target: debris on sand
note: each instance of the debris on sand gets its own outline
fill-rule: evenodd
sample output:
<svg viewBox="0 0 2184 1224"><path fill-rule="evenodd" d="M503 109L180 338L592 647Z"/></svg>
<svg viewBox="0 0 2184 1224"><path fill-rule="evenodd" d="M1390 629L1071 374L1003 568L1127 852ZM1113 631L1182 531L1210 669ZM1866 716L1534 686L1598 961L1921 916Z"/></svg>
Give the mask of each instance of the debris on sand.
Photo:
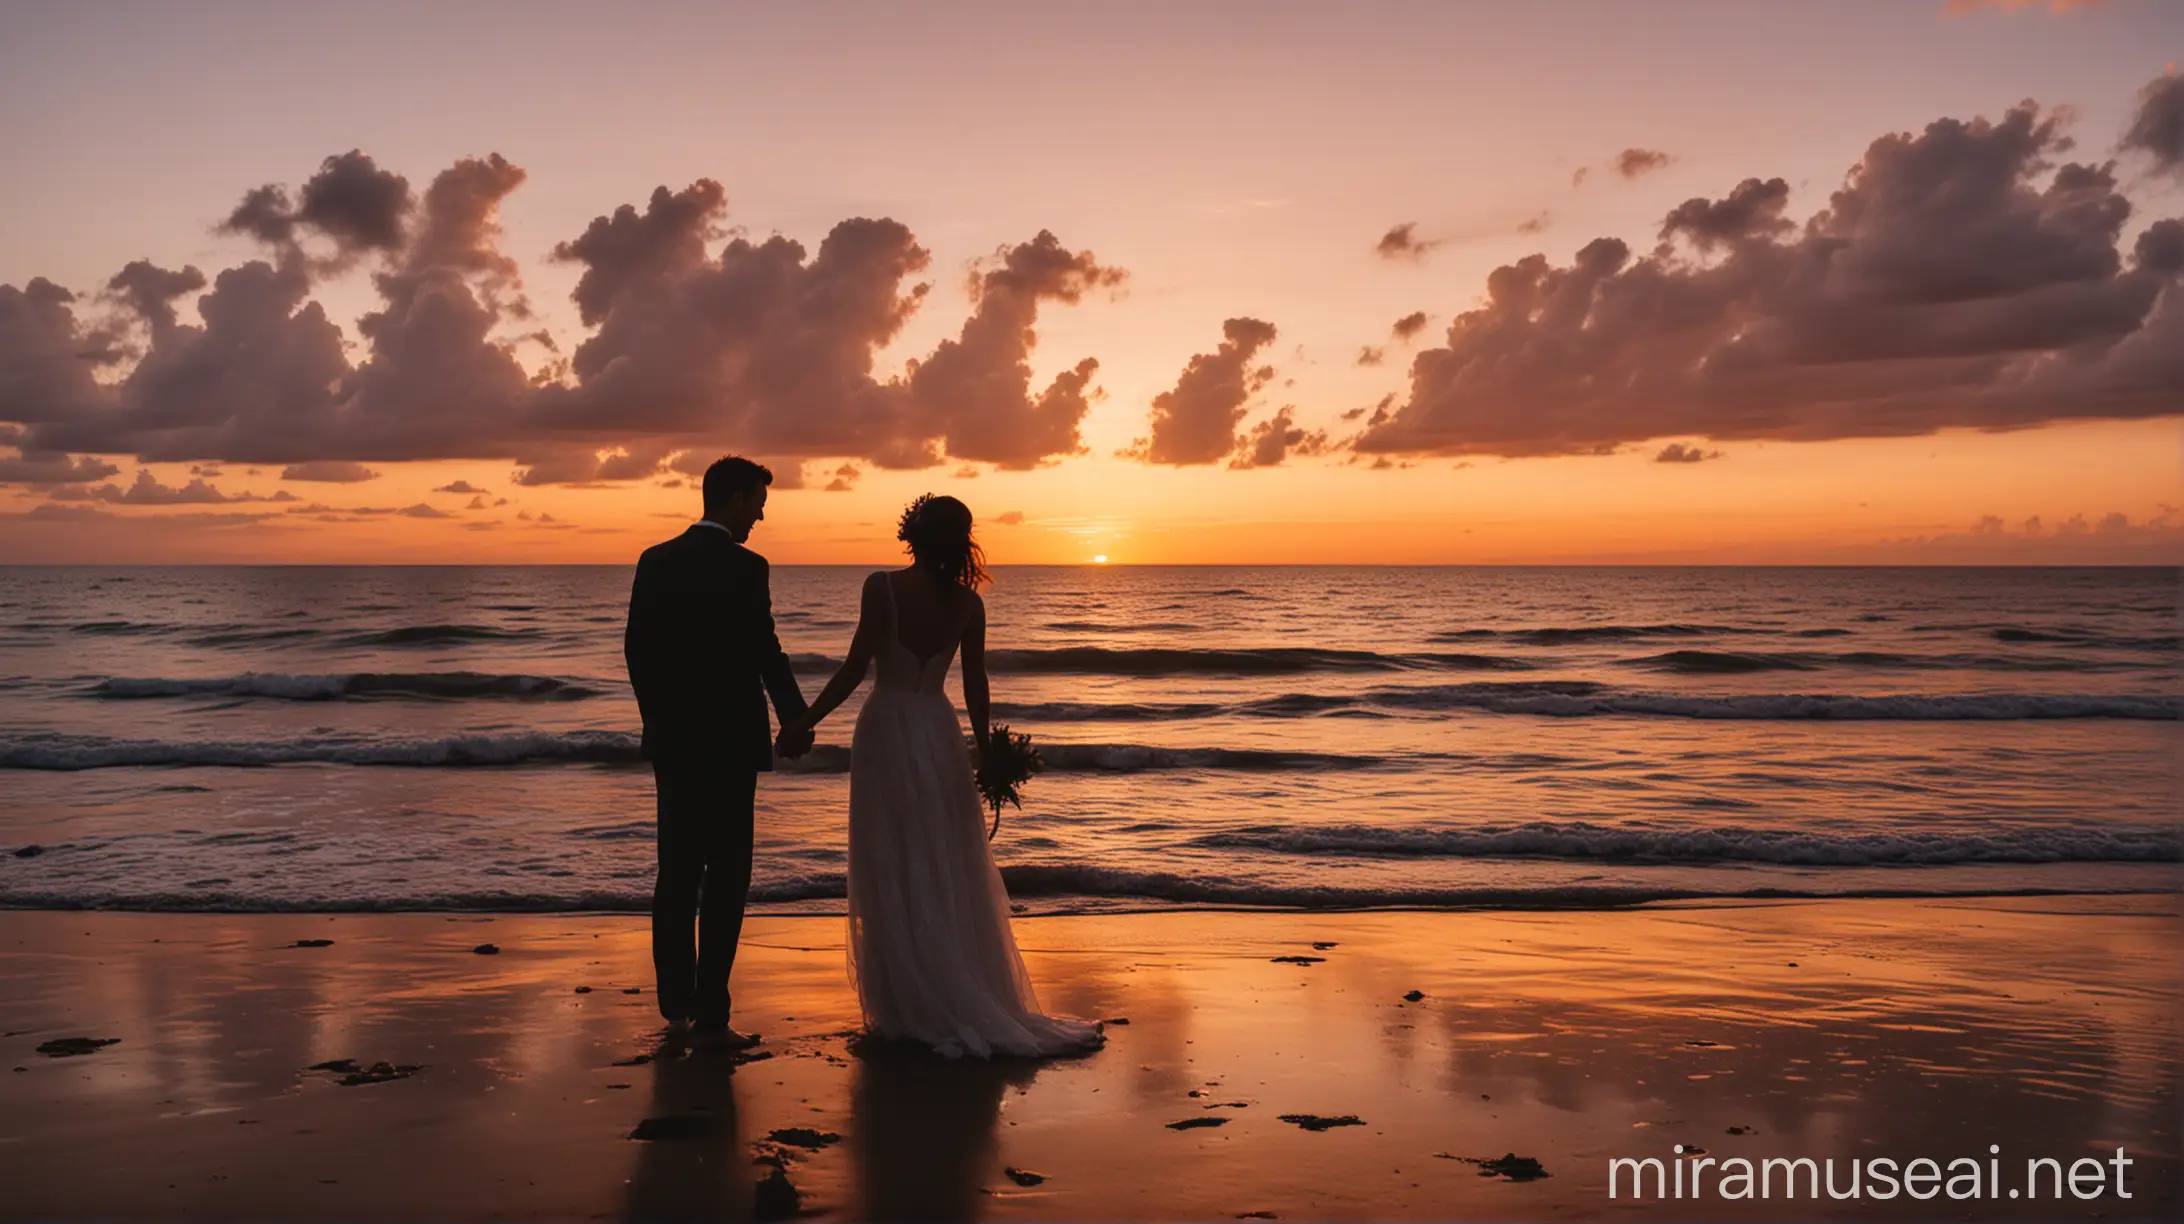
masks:
<svg viewBox="0 0 2184 1224"><path fill-rule="evenodd" d="M775 1166L765 1179L761 1180L755 1188L752 1219L762 1224L793 1219L800 1215L801 1203L800 1194L788 1178L783 1168Z"/></svg>
<svg viewBox="0 0 2184 1224"><path fill-rule="evenodd" d="M297 948L320 948L332 946L334 941L330 939L298 939L290 947Z"/></svg>
<svg viewBox="0 0 2184 1224"><path fill-rule="evenodd" d="M814 1150L818 1150L841 1141L841 1135L831 1132L824 1132L809 1128L779 1128L770 1133L769 1137L773 1142Z"/></svg>
<svg viewBox="0 0 2184 1224"><path fill-rule="evenodd" d="M1280 1218L1274 1213L1266 1211L1251 1211L1237 1214L1234 1218L1242 1220L1246 1219L1269 1220Z"/></svg>
<svg viewBox="0 0 2184 1224"><path fill-rule="evenodd" d="M1030 1187L1042 1184L1047 1178L1043 1174L1010 1166L1004 1168L1004 1174L1017 1185L1023 1187Z"/></svg>
<svg viewBox="0 0 2184 1224"><path fill-rule="evenodd" d="M421 1065L398 1064L382 1061L363 1068L355 1059L339 1059L312 1065L308 1070L331 1073L339 1077L335 1082L340 1086L357 1086L386 1082L406 1078L423 1069Z"/></svg>
<svg viewBox="0 0 2184 1224"><path fill-rule="evenodd" d="M1726 1133L1733 1136L1738 1136L1756 1134L1756 1128L1740 1126L1732 1126L1727 1129Z"/></svg>
<svg viewBox="0 0 2184 1224"><path fill-rule="evenodd" d="M1166 1128L1180 1131L1225 1125L1229 1119L1218 1117L1197 1117L1166 1124Z"/></svg>
<svg viewBox="0 0 2184 1224"><path fill-rule="evenodd" d="M630 987L622 989L622 993L626 995L637 995L641 994L641 988L637 987Z"/></svg>
<svg viewBox="0 0 2184 1224"><path fill-rule="evenodd" d="M1527 1182L1551 1176L1536 1158L1508 1153L1502 1157L1482 1160L1467 1158L1458 1158L1479 1166L1482 1177L1500 1177L1507 1181Z"/></svg>
<svg viewBox="0 0 2184 1224"><path fill-rule="evenodd" d="M1676 1154L1684 1156L1705 1155L1708 1150L1699 1145L1687 1143L1676 1145Z"/></svg>
<svg viewBox="0 0 2184 1224"><path fill-rule="evenodd" d="M620 1067L632 1067L646 1065L653 1060L653 1055L646 1053L640 1053L628 1059L616 1061L609 1065Z"/></svg>
<svg viewBox="0 0 2184 1224"><path fill-rule="evenodd" d="M711 1138L719 1133L721 1126L716 1118L700 1114L691 1113L666 1115L642 1119L629 1135L630 1140L647 1142L697 1140Z"/></svg>
<svg viewBox="0 0 2184 1224"><path fill-rule="evenodd" d="M1279 963L1305 965L1323 963L1326 958L1314 956L1289 955L1270 958L1271 963Z"/></svg>
<svg viewBox="0 0 2184 1224"><path fill-rule="evenodd" d="M1361 1119L1354 1115L1332 1116L1324 1116L1313 1114L1284 1114L1279 1116L1280 1120L1294 1124L1308 1131L1322 1132L1335 1127L1363 1125Z"/></svg>
<svg viewBox="0 0 2184 1224"><path fill-rule="evenodd" d="M1719 1044L1711 1040L1697 1039L1690 1039L1685 1042L1685 1046L1697 1048L1713 1048Z"/></svg>
<svg viewBox="0 0 2184 1224"><path fill-rule="evenodd" d="M580 995L592 993L593 988L589 986L583 986L581 985L574 988L574 993Z"/></svg>
<svg viewBox="0 0 2184 1224"><path fill-rule="evenodd" d="M498 955L501 950L497 945L490 943L483 943L472 949L473 953L479 955Z"/></svg>
<svg viewBox="0 0 2184 1224"><path fill-rule="evenodd" d="M1415 989L1406 993L1403 997L1407 1002L1417 1002L1422 1000L1427 997L1423 992Z"/></svg>
<svg viewBox="0 0 2184 1224"><path fill-rule="evenodd" d="M1127 1026L1131 1023L1128 1017L1116 1017L1103 1020L1101 1024L1110 1025Z"/></svg>
<svg viewBox="0 0 2184 1224"><path fill-rule="evenodd" d="M1209 1104L1202 1107L1209 1110L1213 1109L1230 1108L1240 1109L1250 1107L1250 1103L1245 1101L1229 1101Z"/></svg>
<svg viewBox="0 0 2184 1224"><path fill-rule="evenodd" d="M27 859L39 856L44 852L44 846L36 844L29 844L19 848L12 853L14 857Z"/></svg>
<svg viewBox="0 0 2184 1224"><path fill-rule="evenodd" d="M73 1037L46 1041L36 1048L38 1053L57 1058L92 1054L103 1048L118 1043L120 1039L99 1039L83 1037Z"/></svg>
<svg viewBox="0 0 2184 1224"><path fill-rule="evenodd" d="M1313 942L1312 947L1316 950L1326 950L1333 949L1339 946L1338 942L1328 941Z"/></svg>

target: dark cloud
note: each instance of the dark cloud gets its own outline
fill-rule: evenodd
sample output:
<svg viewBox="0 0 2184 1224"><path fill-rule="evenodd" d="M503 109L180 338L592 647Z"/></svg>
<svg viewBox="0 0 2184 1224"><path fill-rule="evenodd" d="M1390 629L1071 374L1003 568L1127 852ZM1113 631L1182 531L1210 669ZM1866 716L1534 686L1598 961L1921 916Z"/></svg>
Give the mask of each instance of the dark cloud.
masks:
<svg viewBox="0 0 2184 1224"><path fill-rule="evenodd" d="M113 484L62 487L48 494L51 500L59 502L95 502L141 506L159 506L265 502L289 502L297 499L283 490L271 495L243 494L225 495L202 477L194 477L185 486L165 486L148 470L139 470L132 484L126 490Z"/></svg>
<svg viewBox="0 0 2184 1224"><path fill-rule="evenodd" d="M1277 331L1271 323L1242 316L1224 322L1224 340L1215 352L1196 354L1188 361L1174 388L1154 397L1150 416L1151 434L1123 453L1148 463L1178 466L1219 462L1238 449L1237 430L1251 396L1273 378L1273 368L1253 364L1259 351L1274 340Z"/></svg>
<svg viewBox="0 0 2184 1224"><path fill-rule="evenodd" d="M286 188L270 184L249 191L220 227L225 232L248 235L270 246L293 248L305 230L329 239L343 255L394 250L402 246L405 221L414 203L406 178L380 169L370 156L354 151L325 158L318 173L306 181L293 204Z"/></svg>
<svg viewBox="0 0 2184 1224"><path fill-rule="evenodd" d="M1516 229L1519 234L1536 234L1541 232L1551 224L1552 217L1549 212L1542 210L1519 224Z"/></svg>
<svg viewBox="0 0 2184 1224"><path fill-rule="evenodd" d="M1717 201L1700 197L1687 200L1667 214L1658 233L1664 244L1680 237L1703 253L1748 239L1775 237L1792 231L1797 227L1782 215L1790 198L1788 184L1777 177L1765 182L1749 177L1732 190L1729 196Z"/></svg>
<svg viewBox="0 0 2184 1224"><path fill-rule="evenodd" d="M1654 462L1668 464L1690 464L1723 457L1720 450L1709 451L1679 442L1672 442L1663 447L1654 457Z"/></svg>
<svg viewBox="0 0 2184 1224"><path fill-rule="evenodd" d="M1391 227L1375 244L1375 252L1384 259L1404 259L1419 260L1441 243L1437 241L1422 239L1416 236L1416 222L1404 222Z"/></svg>
<svg viewBox="0 0 2184 1224"><path fill-rule="evenodd" d="M980 477L982 471L974 466L966 465L954 471L954 479L976 479Z"/></svg>
<svg viewBox="0 0 2184 1224"><path fill-rule="evenodd" d="M843 464L835 471L832 479L823 491L834 492L850 491L861 474L861 470L851 464Z"/></svg>
<svg viewBox="0 0 2184 1224"><path fill-rule="evenodd" d="M1565 266L1535 254L1489 275L1485 305L1456 318L1443 347L1419 353L1407 401L1355 443L1365 453L1571 454L1663 437L1820 439L1921 434L1948 427L2016 428L2069 419L2158 417L2184 413L2184 227L2165 219L2144 230L2126 257L2122 236L2132 211L2109 167L2058 162L2070 145L2057 117L2027 102L1996 120L1946 121L1876 140L1824 208L1799 228L1785 220L1786 186L1748 179L1722 200L1683 203L1663 221L1660 246L1642 257L1613 237L1591 241Z"/></svg>
<svg viewBox="0 0 2184 1224"><path fill-rule="evenodd" d="M2184 171L2184 76L2172 71L2147 83L2140 93L2137 107L2121 142L2123 148L2148 154L2158 169L2173 173Z"/></svg>
<svg viewBox="0 0 2184 1224"><path fill-rule="evenodd" d="M435 488L433 492L456 494L483 494L490 491L475 486L466 480L458 479L446 485Z"/></svg>
<svg viewBox="0 0 2184 1224"><path fill-rule="evenodd" d="M1293 406L1284 406L1271 418L1253 427L1229 465L1233 469L1247 469L1279 466L1289 455L1314 456L1325 452L1330 442L1326 431L1307 431L1297 426L1292 419Z"/></svg>
<svg viewBox="0 0 2184 1224"><path fill-rule="evenodd" d="M1428 317L1424 311L1415 311L1396 320L1392 327L1392 334L1397 339L1408 343L1427 325Z"/></svg>
<svg viewBox="0 0 2184 1224"><path fill-rule="evenodd" d="M380 473L359 462L338 460L316 460L286 466L279 476L283 481L327 483L360 483L378 478Z"/></svg>
<svg viewBox="0 0 2184 1224"><path fill-rule="evenodd" d="M0 425L0 446L17 447L17 455L10 457L0 456L0 484L54 485L73 484L102 480L118 473L119 468L113 464L90 456L72 456L63 452L23 449L24 431L16 427Z"/></svg>
<svg viewBox="0 0 2184 1224"><path fill-rule="evenodd" d="M1622 150L1611 163L1616 173L1626 180L1633 180L1662 169L1673 163L1675 159L1672 155L1658 150L1632 147Z"/></svg>
<svg viewBox="0 0 2184 1224"><path fill-rule="evenodd" d="M1025 521L1025 514L1020 511L1009 511L998 515L996 521L1002 525L1019 525Z"/></svg>
<svg viewBox="0 0 2184 1224"><path fill-rule="evenodd" d="M470 511L481 511L489 508L483 496L474 496L464 509Z"/></svg>
<svg viewBox="0 0 2184 1224"><path fill-rule="evenodd" d="M174 302L178 299L203 290L207 283L203 273L193 266L175 272L159 268L147 260L137 260L127 265L108 282L107 288L147 325L155 342L175 328L177 319Z"/></svg>
<svg viewBox="0 0 2184 1224"><path fill-rule="evenodd" d="M1360 367L1372 367L1381 365L1385 357L1385 349L1371 346L1362 346L1353 364Z"/></svg>
<svg viewBox="0 0 2184 1224"><path fill-rule="evenodd" d="M329 159L296 194L276 185L249 192L223 227L265 243L269 255L217 273L185 323L179 302L205 286L203 274L136 262L110 282L111 317L82 317L73 294L44 280L0 288L0 420L31 426L25 444L41 453L135 454L144 460L291 464L513 459L529 485L647 479L684 454L731 451L785 458L850 456L882 467L922 467L953 459L1022 470L1081 451L1080 424L1096 396L1096 360L1082 357L1040 386L1030 376L1040 310L1122 285L1126 274L1044 232L997 251L971 279L972 312L955 333L895 378L876 374L875 357L925 299L928 255L900 222L858 218L839 223L812 254L790 238L724 238L725 191L708 179L600 217L555 254L581 269L574 297L587 334L566 355L546 336L547 365L527 371L514 354L539 338L516 263L500 250L500 206L525 173L498 155L456 163L415 199L406 180L356 152ZM378 303L359 319L354 350L312 294L327 274L369 261Z"/></svg>

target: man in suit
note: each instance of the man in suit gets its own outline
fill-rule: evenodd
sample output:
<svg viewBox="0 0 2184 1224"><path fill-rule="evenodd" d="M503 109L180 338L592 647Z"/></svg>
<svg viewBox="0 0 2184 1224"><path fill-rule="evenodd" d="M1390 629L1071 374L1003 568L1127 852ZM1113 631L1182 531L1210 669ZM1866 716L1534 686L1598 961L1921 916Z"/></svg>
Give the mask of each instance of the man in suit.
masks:
<svg viewBox="0 0 2184 1224"><path fill-rule="evenodd" d="M704 516L679 536L645 550L636 569L625 635L625 658L643 723L642 755L653 764L657 795L658 860L651 918L658 1005L667 1022L748 1046L759 1039L729 1029L730 975L751 880L756 774L772 769L774 749L793 758L810 748L811 733L785 730L777 742L769 730L767 698L786 729L807 709L771 617L767 561L742 544L763 515L771 472L746 458L725 457L711 465L702 477Z"/></svg>

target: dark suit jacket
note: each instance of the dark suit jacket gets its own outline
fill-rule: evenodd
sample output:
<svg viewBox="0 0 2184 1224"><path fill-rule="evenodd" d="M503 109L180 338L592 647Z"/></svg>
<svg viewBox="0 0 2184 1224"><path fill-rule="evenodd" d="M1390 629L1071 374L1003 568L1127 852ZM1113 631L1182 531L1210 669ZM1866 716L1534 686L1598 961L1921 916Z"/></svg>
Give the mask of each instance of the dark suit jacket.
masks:
<svg viewBox="0 0 2184 1224"><path fill-rule="evenodd" d="M643 722L642 753L647 761L710 758L770 770L773 736L767 716L767 696L784 723L807 709L771 617L767 561L715 527L694 525L681 535L644 551L637 566L625 634L625 659Z"/></svg>

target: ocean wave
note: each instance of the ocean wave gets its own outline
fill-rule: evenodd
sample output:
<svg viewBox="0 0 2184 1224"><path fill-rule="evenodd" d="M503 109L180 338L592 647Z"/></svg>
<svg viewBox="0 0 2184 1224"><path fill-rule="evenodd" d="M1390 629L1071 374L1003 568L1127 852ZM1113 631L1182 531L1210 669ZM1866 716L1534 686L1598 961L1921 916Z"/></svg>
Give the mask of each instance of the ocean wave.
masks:
<svg viewBox="0 0 2184 1224"><path fill-rule="evenodd" d="M1385 708L1435 711L1469 709L1493 713L1569 717L1613 715L1738 720L1955 721L1999 721L2061 719L2166 720L2184 718L2184 697L2161 695L1960 694L1839 695L1835 694L1747 694L1706 696L1624 690L1589 681L1478 683L1374 689L1363 696L1368 703Z"/></svg>
<svg viewBox="0 0 2184 1224"><path fill-rule="evenodd" d="M70 771L122 767L248 767L316 763L356 766L429 767L498 766L539 763L632 764L640 759L638 736L626 732L571 731L473 735L415 739L368 739L352 737L307 737L270 741L183 741L137 740L43 732L0 738L0 769Z"/></svg>
<svg viewBox="0 0 2184 1224"><path fill-rule="evenodd" d="M0 769L71 771L126 767L258 767L312 763L367 767L457 768L565 763L630 764L640 760L639 736L627 732L567 731L395 739L326 736L264 741L183 741L137 740L41 732L0 739ZM1056 772L1127 773L1192 770L1273 772L1370 769L1398 759L1371 755L1211 747L1183 748L1112 744L1041 744L1041 755L1048 769ZM822 744L798 759L779 762L781 772L797 774L844 774L850 769L850 749L840 744Z"/></svg>
<svg viewBox="0 0 2184 1224"><path fill-rule="evenodd" d="M1762 633L1761 629L1703 624L1659 624L1637 625L1600 625L1498 630L1482 628L1446 632L1435 636L1435 641L1456 641L1489 638L1501 638L1529 645L1554 646L1595 642L1739 635Z"/></svg>
<svg viewBox="0 0 2184 1224"><path fill-rule="evenodd" d="M2175 829L2072 827L2015 828L1983 833L1917 831L1859 834L1726 827L1675 829L1544 822L1472 828L1396 828L1360 825L1294 826L1261 825L1200 835L1188 844L1205 849L1243 849L1295 854L1406 858L1533 858L1694 865L1732 863L1841 867L2015 863L2177 862L2184 859L2184 843Z"/></svg>
<svg viewBox="0 0 2184 1224"><path fill-rule="evenodd" d="M473 624L436 624L401 627L357 633L345 639L344 644L356 647L422 647L471 643L534 640L542 636L541 630L526 628L515 629Z"/></svg>
<svg viewBox="0 0 2184 1224"><path fill-rule="evenodd" d="M993 671L1026 674L1096 674L1148 676L1197 674L1240 675L1296 674L1325 671L1477 670L1529 670L1533 665L1521 659L1464 653L1385 654L1371 651L1294 647L1225 650L1173 648L1115 649L1099 647L1065 647L1061 648L989 650L985 657Z"/></svg>
<svg viewBox="0 0 2184 1224"><path fill-rule="evenodd" d="M1619 661L1625 665L1683 674L1743 674L1780 670L1812 670L1814 665L1794 656L1719 652L1696 650L1676 650L1653 656Z"/></svg>
<svg viewBox="0 0 2184 1224"><path fill-rule="evenodd" d="M1830 885L1817 876L1808 886L1736 886L1741 876L1727 871L1712 881L1685 872L1672 884L1429 885L1307 884L1241 876L1147 871L1064 863L1008 863L999 868L1012 901L1024 905L1028 915L1203 907L1321 911L1392 909L1544 910L1625 908L1659 902L1819 898L2028 896L2144 892L2148 887L2003 887L1906 875L1899 886L1877 887L1868 882ZM649 888L578 887L559 892L532 887L442 889L395 896L245 891L226 884L195 888L58 886L31 878L0 885L0 908L225 913L376 913L397 912L600 913L645 914L651 905ZM836 913L847 892L841 873L812 874L753 881L748 901L756 907L783 906L794 912Z"/></svg>
<svg viewBox="0 0 2184 1224"><path fill-rule="evenodd" d="M581 700L601 695L603 690L573 681L538 675L449 672L445 673L374 673L307 675L248 673L236 676L197 678L107 678L85 692L88 697L117 700L216 697L245 697L292 701L321 701L400 697L449 700L497 698L558 701Z"/></svg>

